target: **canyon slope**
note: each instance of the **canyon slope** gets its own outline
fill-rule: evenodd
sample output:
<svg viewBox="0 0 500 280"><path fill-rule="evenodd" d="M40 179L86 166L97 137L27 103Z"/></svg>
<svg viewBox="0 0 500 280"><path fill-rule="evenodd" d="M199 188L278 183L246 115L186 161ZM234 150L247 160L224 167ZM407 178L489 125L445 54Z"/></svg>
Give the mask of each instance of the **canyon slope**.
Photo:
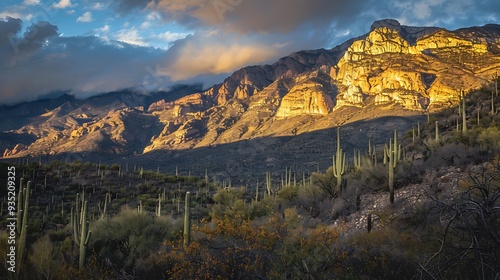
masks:
<svg viewBox="0 0 500 280"><path fill-rule="evenodd" d="M461 95L484 86L500 71L500 25L491 24L480 27L465 28L452 31L436 27L407 27L392 19L374 22L369 33L350 40L332 49L300 51L280 59L272 65L250 66L236 71L222 82L206 90L185 89L172 95L150 98L132 92L108 94L87 100L76 100L67 96L52 100L28 103L2 108L0 143L4 158L33 157L59 157L75 159L134 162L152 167L167 165L169 170L180 164L184 170L202 173L205 169L214 170L223 176L300 165L302 169L325 168L333 150L334 127L344 126L343 137L348 148L363 147L371 137L376 142L383 143L385 133L397 128L403 130L427 114L458 105Z"/></svg>

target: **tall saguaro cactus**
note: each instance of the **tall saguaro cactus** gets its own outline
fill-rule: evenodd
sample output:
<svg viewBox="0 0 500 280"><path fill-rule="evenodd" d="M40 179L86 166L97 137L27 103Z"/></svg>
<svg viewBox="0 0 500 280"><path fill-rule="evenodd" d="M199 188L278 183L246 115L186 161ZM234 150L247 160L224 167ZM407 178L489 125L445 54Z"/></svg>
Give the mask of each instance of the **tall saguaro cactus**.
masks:
<svg viewBox="0 0 500 280"><path fill-rule="evenodd" d="M18 242L19 261L18 265L21 269L24 256L26 244L27 233L28 229L29 205L29 199L30 193L31 181L28 181L27 187L22 190L23 195L19 195L18 206L19 209L23 208L22 219L21 221L17 221L21 229L20 232L20 237ZM22 185L19 187L22 188Z"/></svg>
<svg viewBox="0 0 500 280"><path fill-rule="evenodd" d="M186 192L185 200L185 204L184 223L184 231L183 235L184 239L184 246L186 246L190 243L191 237L191 209L190 192Z"/></svg>
<svg viewBox="0 0 500 280"><path fill-rule="evenodd" d="M439 143L440 140L439 135L438 121L435 121L435 142L438 143Z"/></svg>
<svg viewBox="0 0 500 280"><path fill-rule="evenodd" d="M346 161L346 156L344 152L342 150L340 143L340 127L338 127L337 130L337 142L336 153L333 157L333 164L332 166L333 170L333 174L336 178L337 179L335 192L337 193L340 191L342 183L342 175L343 175L345 171Z"/></svg>
<svg viewBox="0 0 500 280"><path fill-rule="evenodd" d="M76 245L79 246L79 269L82 270L84 266L85 262L86 254L86 249L89 241L91 237L91 230L89 229L88 206L88 202L86 201L82 204L82 208L79 212L78 201L78 195L76 201L76 208L73 214L72 220L73 234L73 238Z"/></svg>
<svg viewBox="0 0 500 280"><path fill-rule="evenodd" d="M384 164L388 162L388 168L389 180L388 184L390 195L390 203L393 204L394 202L394 171L397 165L401 158L401 147L398 143L397 132L398 131L394 130L394 139L390 139L389 146L385 145L384 150Z"/></svg>
<svg viewBox="0 0 500 280"><path fill-rule="evenodd" d="M462 104L462 121L463 125L462 130L464 134L467 134L467 130L466 115L466 109L465 96L463 90L461 90Z"/></svg>
<svg viewBox="0 0 500 280"><path fill-rule="evenodd" d="M495 83L495 91L497 98L498 96L498 81L499 75L498 77L498 73L496 70L494 79Z"/></svg>

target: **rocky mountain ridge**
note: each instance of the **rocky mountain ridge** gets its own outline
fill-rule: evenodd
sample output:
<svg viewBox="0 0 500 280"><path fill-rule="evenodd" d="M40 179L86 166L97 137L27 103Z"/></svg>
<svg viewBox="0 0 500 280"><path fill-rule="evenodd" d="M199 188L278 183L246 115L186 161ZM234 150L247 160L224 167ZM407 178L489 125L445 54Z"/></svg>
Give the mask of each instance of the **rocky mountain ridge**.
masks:
<svg viewBox="0 0 500 280"><path fill-rule="evenodd" d="M243 68L235 72L222 82L204 91L186 91L174 98L158 98L145 103L145 97L132 93L111 97L95 106L90 102L63 101L43 112L21 115L15 121L3 124L0 142L5 150L4 158L46 155L73 154L77 159L93 153L124 157L145 156L152 152L183 150L214 147L223 144L277 137L291 137L375 117L394 116L420 116L458 104L461 93L482 87L500 70L500 25L493 24L450 31L435 27L412 27L401 25L393 19L374 22L369 33L350 40L330 50L323 49L297 52L282 58L272 65L252 66ZM9 114L12 110L4 110L4 114Z"/></svg>

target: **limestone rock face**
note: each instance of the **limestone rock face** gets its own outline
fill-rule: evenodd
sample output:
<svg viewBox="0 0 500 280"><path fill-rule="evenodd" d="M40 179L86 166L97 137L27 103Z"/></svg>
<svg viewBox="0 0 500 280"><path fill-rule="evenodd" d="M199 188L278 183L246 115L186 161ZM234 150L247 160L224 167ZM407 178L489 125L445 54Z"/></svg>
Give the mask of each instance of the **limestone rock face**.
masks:
<svg viewBox="0 0 500 280"><path fill-rule="evenodd" d="M347 90L342 93L337 95L337 97L336 106L340 107L345 106L350 106L363 107L364 105L364 97L361 90L359 86L356 86L352 84L348 86Z"/></svg>
<svg viewBox="0 0 500 280"><path fill-rule="evenodd" d="M367 55L376 55L386 53L408 53L410 46L408 42L400 36L397 30L391 29L387 27L382 27L374 29L370 32L366 39L355 41L346 52L344 56L344 60L349 61L357 61L363 59Z"/></svg>
<svg viewBox="0 0 500 280"><path fill-rule="evenodd" d="M332 83L333 82L325 72L329 72L320 70L306 75L299 75L293 80L291 88L285 96L284 94L276 114L276 118L283 118L301 115L325 115L331 112L335 105L332 98L335 90Z"/></svg>
<svg viewBox="0 0 500 280"><path fill-rule="evenodd" d="M147 111L157 111L162 110L168 108L168 104L170 104L163 99L153 103L149 106Z"/></svg>
<svg viewBox="0 0 500 280"><path fill-rule="evenodd" d="M375 105L380 105L389 103L390 104L400 104L406 109L421 110L425 103L426 105L425 97L421 96L418 92L405 90L403 88L398 90L385 90L381 92L375 96L375 102L374 100Z"/></svg>
<svg viewBox="0 0 500 280"><path fill-rule="evenodd" d="M278 118L288 117L307 114L311 114L326 115L333 109L334 105L330 94L327 89L326 90L322 84L312 81L307 81L292 87L288 94L283 97L281 104L276 114Z"/></svg>
<svg viewBox="0 0 500 280"><path fill-rule="evenodd" d="M445 30L440 30L435 33L421 38L417 40L416 46L413 48L412 53L419 53L425 50L429 50L443 48L460 48L461 52L465 49L477 53L486 53L488 50L488 45L481 43L476 43L472 41Z"/></svg>
<svg viewBox="0 0 500 280"><path fill-rule="evenodd" d="M411 110L422 110L428 107L433 110L457 104L460 88L466 91L481 87L484 82L483 78L474 75L473 72L480 72L499 65L499 61L493 58L494 54L489 50L495 50L500 41L500 28L494 29L453 32L438 28L425 28L401 26L396 20L385 20L374 23L370 33L364 37L354 41L347 49L338 63L330 72L330 77L340 83L336 106L352 106L363 107L367 96L375 96L374 104L378 105L394 103ZM477 39L474 34L481 34Z"/></svg>

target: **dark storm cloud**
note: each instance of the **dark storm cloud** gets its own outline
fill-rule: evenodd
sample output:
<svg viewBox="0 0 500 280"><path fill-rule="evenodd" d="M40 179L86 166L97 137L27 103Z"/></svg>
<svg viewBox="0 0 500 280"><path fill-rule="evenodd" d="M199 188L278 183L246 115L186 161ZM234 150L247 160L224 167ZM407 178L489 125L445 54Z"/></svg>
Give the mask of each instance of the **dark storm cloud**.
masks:
<svg viewBox="0 0 500 280"><path fill-rule="evenodd" d="M10 37L16 43L3 44L0 55L4 59L0 60L0 104L12 104L23 101L30 101L53 91L67 91L79 98L121 89L137 87L141 90L148 90L140 86L154 84L155 88L148 89L159 89L162 85L155 80L161 80L154 76L154 71L147 71L154 68L163 51L130 45L93 36L77 37L64 37L56 36L57 27L41 22L30 26L22 36ZM5 21L0 27L2 31L0 37L6 37L13 29L3 28Z"/></svg>
<svg viewBox="0 0 500 280"><path fill-rule="evenodd" d="M18 19L7 18L5 21L0 21L0 38L2 38L0 42L0 66L7 67L12 66L18 63L22 63L28 61L32 55L36 54L37 51L41 49L46 42L57 35L57 27L48 23L49 22L43 21L39 22L28 27L22 37L18 35L22 21Z"/></svg>
<svg viewBox="0 0 500 280"><path fill-rule="evenodd" d="M0 21L0 49L2 49L6 48L11 44L11 40L9 38L10 36L14 36L16 34L21 30L21 26L22 22L20 19L16 19L8 17L6 20Z"/></svg>
<svg viewBox="0 0 500 280"><path fill-rule="evenodd" d="M321 27L330 26L331 21L344 23L361 14L371 1L361 0L341 1L307 0L276 0L272 1L264 0L156 0L152 1L142 0L114 0L115 6L119 11L124 12L128 9L148 9L161 11L165 15L164 19L168 21L174 21L188 26L197 28L214 27L223 28L228 31L244 33L255 32L271 33L276 32L280 33L289 32L304 24L308 24L312 27Z"/></svg>

